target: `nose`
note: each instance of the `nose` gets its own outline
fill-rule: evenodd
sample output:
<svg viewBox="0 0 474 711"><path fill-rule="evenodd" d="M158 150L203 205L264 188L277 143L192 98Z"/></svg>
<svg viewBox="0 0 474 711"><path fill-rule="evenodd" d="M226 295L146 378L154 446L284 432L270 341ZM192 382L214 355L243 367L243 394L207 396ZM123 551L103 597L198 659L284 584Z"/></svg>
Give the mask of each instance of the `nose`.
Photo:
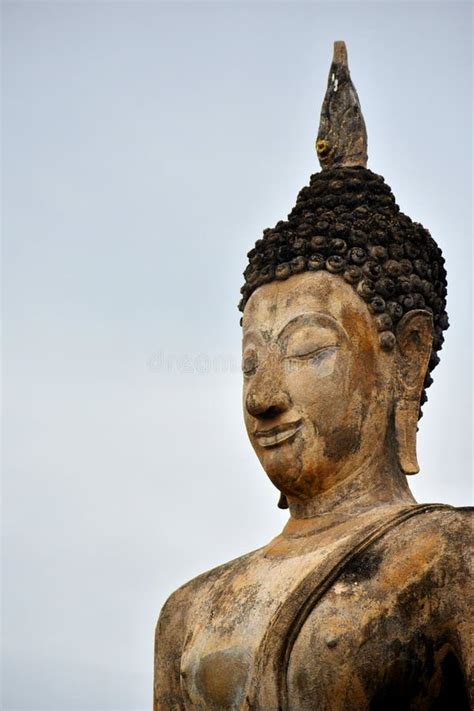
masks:
<svg viewBox="0 0 474 711"><path fill-rule="evenodd" d="M249 414L260 419L270 419L275 417L289 409L290 405L290 398L284 391L279 388L264 386L259 388L255 388L249 391L246 398L246 408Z"/></svg>

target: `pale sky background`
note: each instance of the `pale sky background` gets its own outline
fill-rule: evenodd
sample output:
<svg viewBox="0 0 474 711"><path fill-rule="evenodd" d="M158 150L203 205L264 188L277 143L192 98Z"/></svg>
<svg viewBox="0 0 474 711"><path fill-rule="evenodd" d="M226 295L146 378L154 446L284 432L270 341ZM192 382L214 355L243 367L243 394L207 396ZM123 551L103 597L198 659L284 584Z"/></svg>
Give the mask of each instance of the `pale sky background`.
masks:
<svg viewBox="0 0 474 711"><path fill-rule="evenodd" d="M451 326L419 429L419 454L422 472L410 482L418 499L464 505L471 501L471 14L470 2L278 3L40 2L3 3L4 436L3 710L128 711L151 708L154 625L163 600L178 586L200 572L264 544L280 530L287 516L276 508L277 496L247 442L241 415L238 295L247 253L264 228L285 217L317 164L313 148L334 40L345 39L369 134L369 167L385 176L403 211L429 228L447 256Z"/></svg>

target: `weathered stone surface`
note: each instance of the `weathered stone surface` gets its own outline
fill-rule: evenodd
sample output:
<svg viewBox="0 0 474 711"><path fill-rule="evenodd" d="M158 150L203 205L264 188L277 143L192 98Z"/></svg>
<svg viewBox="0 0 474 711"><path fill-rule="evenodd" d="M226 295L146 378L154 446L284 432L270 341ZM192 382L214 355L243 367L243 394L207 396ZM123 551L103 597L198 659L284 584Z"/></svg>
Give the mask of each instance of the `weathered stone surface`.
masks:
<svg viewBox="0 0 474 711"><path fill-rule="evenodd" d="M367 167L367 134L357 92L351 80L348 64L346 47L344 42L335 42L333 60L329 73L327 89L321 112L320 123L316 145L317 154L322 168L360 166Z"/></svg>
<svg viewBox="0 0 474 711"><path fill-rule="evenodd" d="M311 269L262 282L248 294L243 315L243 403L247 434L264 470L281 494L281 505L289 508L290 518L283 531L264 547L197 577L172 594L161 612L156 631L154 710L363 711L468 711L473 704L469 614L472 595L469 573L472 512L440 504L416 504L407 484L406 475L417 473L416 436L420 402L433 349L433 311L411 302L390 332L376 297L368 301L340 271ZM403 233L389 236L403 250Z"/></svg>
<svg viewBox="0 0 474 711"><path fill-rule="evenodd" d="M288 501L291 517L283 532L263 548L193 580L168 599L157 628L155 703L157 709L296 709L441 708L446 699L457 699L455 708L469 708L467 678L469 668L467 590L469 513L444 506L416 506L401 468L416 468L415 440L419 398L431 345L431 323L425 312L414 312L398 331L398 346L389 353L380 348L377 328L364 302L340 277L321 272L302 274L263 286L251 296L243 317L244 412L250 439L267 474ZM404 412L396 416L400 402Z"/></svg>
<svg viewBox="0 0 474 711"><path fill-rule="evenodd" d="M352 558L344 558L318 599L310 599L343 551L349 555L363 523L355 520L298 536L283 532L272 544L197 578L172 595L162 613L157 630L156 709L321 709L325 710L402 709L470 709L466 677L469 655L468 604L464 593L468 579L466 554L468 513L447 508L424 509L399 524ZM378 511L383 521L392 520L393 508ZM373 516L366 516L365 526L374 521Z"/></svg>

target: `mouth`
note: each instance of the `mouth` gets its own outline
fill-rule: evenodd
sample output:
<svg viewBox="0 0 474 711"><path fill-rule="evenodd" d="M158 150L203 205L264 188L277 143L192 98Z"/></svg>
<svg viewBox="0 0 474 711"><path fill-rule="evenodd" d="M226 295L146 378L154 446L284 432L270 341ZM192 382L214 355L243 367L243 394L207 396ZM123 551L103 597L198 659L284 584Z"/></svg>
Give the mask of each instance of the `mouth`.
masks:
<svg viewBox="0 0 474 711"><path fill-rule="evenodd" d="M282 424L267 430L256 430L254 434L260 446L267 448L275 447L293 438L300 429L302 425L302 419L294 422Z"/></svg>

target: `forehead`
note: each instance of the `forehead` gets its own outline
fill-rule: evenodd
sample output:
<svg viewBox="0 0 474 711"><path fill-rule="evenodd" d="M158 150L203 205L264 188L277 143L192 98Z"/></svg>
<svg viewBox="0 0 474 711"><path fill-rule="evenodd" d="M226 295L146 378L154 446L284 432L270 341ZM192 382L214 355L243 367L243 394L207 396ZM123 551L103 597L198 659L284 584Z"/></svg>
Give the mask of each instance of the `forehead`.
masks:
<svg viewBox="0 0 474 711"><path fill-rule="evenodd" d="M244 310L243 323L243 333L250 329L274 333L279 332L287 322L301 314L319 313L332 317L342 326L349 335L355 330L375 331L375 327L367 306L355 290L340 277L324 271L301 273L283 281L275 281L260 287L252 294Z"/></svg>

